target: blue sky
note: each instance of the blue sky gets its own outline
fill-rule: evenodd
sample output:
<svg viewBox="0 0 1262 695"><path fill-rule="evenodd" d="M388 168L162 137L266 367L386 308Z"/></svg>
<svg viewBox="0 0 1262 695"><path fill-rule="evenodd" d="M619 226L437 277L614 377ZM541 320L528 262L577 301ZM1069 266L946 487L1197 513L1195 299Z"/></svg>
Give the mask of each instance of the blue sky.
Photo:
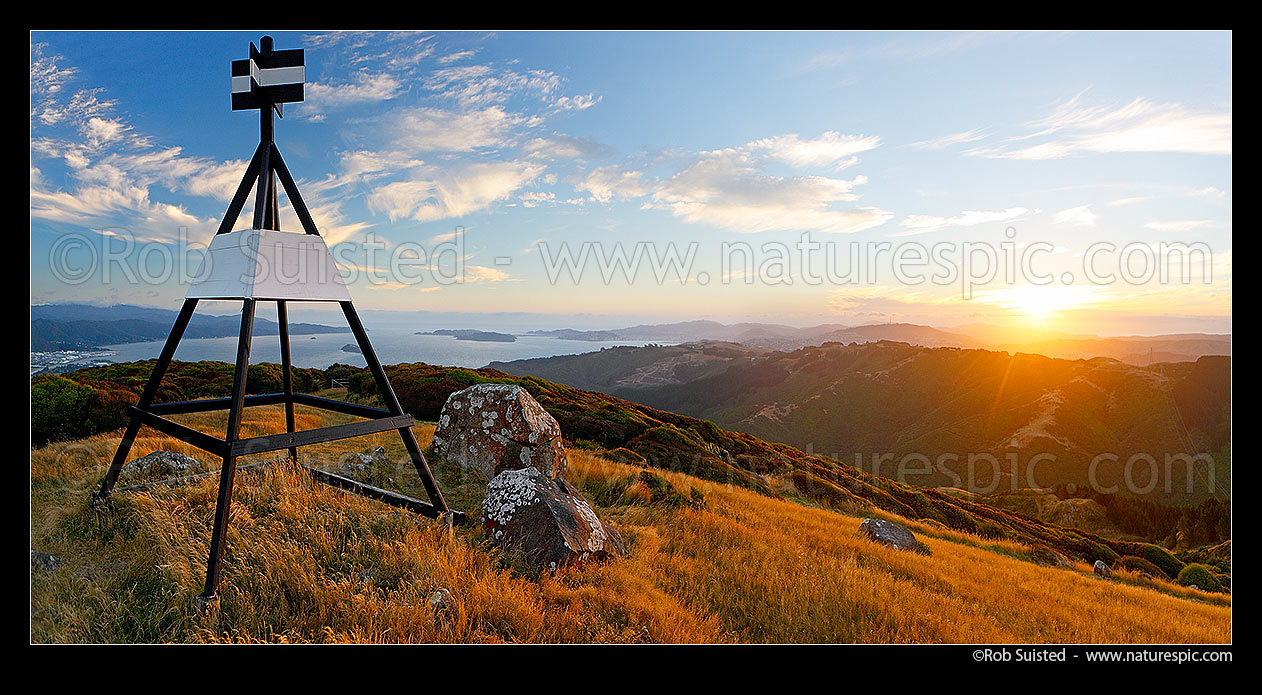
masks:
<svg viewBox="0 0 1262 695"><path fill-rule="evenodd" d="M987 322L1103 334L1231 330L1231 37L1229 33L439 32L315 34L273 31L277 48L306 48L307 101L288 105L276 139L362 308L384 310L509 311L606 316L613 326L634 319L773 320L796 324L907 321L945 326ZM170 258L195 268L257 141L257 115L229 110L229 68L263 32L35 32L31 38L31 302L122 302L175 307L186 289L177 274L160 273ZM967 243L1021 249L1047 245L1036 264L1047 285L1019 277L918 283L890 271L879 246L935 249ZM590 265L577 280L544 260L587 243L597 253L693 251L689 266L659 279L649 264L608 280ZM841 264L876 255L874 276L855 283L816 278L807 261L774 262L773 256L808 240ZM1166 242L1195 245L1208 259L1188 283L1146 277L1142 249ZM403 278L386 259L412 245L434 253L445 243L461 264L445 271L430 259ZM1126 281L1084 280L1083 259L1101 241L1091 262ZM751 249L749 265L724 264L733 245ZM57 264L87 271L70 281ZM87 263L115 253L115 265Z"/></svg>

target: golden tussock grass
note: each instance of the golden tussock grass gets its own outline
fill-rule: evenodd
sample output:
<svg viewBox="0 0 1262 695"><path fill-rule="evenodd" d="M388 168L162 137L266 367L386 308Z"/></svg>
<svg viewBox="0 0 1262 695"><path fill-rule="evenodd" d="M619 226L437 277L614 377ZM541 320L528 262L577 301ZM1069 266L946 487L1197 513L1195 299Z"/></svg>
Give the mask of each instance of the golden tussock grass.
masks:
<svg viewBox="0 0 1262 695"><path fill-rule="evenodd" d="M933 551L927 556L884 548L857 535L860 519L681 475L660 472L685 498L693 487L705 495L702 507L655 505L635 466L613 463L586 451L570 450L570 478L624 534L631 552L625 559L537 576L522 572L492 546L475 522L483 481L437 462L434 467L449 501L472 517L451 539L429 520L319 485L294 466L275 464L242 472L237 476L218 615L204 618L195 608L195 596L201 592L218 480L213 476L185 486L117 494L114 512L93 511L86 503L118 443L116 433L32 451L32 546L64 559L58 570L32 574L32 642L162 642L167 641L318 642L1224 642L1230 639L1230 598L1208 596L1122 572L1119 581L1098 581L1084 564L1070 569L1043 568L1022 560L1022 547L904 520ZM424 498L396 435L388 433L302 449L302 460L329 466L339 452L383 447L400 465L382 474L395 489ZM284 430L280 408L251 408L242 428L250 435ZM165 448L209 461L204 452L145 430L132 455ZM455 599L449 616L435 616L428 601L438 588L447 588ZM181 421L210 432L223 428L223 414L184 416ZM300 408L299 428L330 424L339 418ZM417 436L427 445L433 426L417 426Z"/></svg>

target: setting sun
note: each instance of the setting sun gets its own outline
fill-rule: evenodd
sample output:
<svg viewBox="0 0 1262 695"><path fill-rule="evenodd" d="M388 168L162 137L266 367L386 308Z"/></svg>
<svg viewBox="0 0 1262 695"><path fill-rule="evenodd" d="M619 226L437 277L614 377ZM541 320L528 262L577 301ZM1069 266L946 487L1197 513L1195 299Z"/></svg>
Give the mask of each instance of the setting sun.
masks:
<svg viewBox="0 0 1262 695"><path fill-rule="evenodd" d="M1027 322L1033 322L1045 327L1052 320L1061 316L1065 311L1089 307L1099 300L1098 288L1085 286L1050 285L1033 285L997 290L988 294L982 298L984 302L999 306Z"/></svg>

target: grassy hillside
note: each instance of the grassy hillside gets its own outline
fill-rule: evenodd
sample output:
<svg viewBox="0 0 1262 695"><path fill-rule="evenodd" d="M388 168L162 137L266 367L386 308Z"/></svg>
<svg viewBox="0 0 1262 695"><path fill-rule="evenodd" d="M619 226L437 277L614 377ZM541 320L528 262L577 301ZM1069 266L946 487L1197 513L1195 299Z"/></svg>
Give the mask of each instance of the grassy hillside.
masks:
<svg viewBox="0 0 1262 695"><path fill-rule="evenodd" d="M920 347L902 343L833 344L787 352L772 352L710 362L708 373L675 370L672 366L707 357L704 347L640 348L503 364L501 369L520 376L533 375L607 393L672 412L688 414L764 439L823 453L887 476L906 455L922 455L936 463L942 455L989 454L1004 462L1014 455L1022 468L1038 454L1056 457L1038 464L1036 481L1017 480L1022 487L1090 486L1092 460L1101 452L1114 453L1118 461L1103 461L1095 467L1096 480L1105 488L1122 483L1125 463L1135 453L1157 460L1157 479L1144 497L1174 504L1197 504L1209 498L1230 499L1230 357L1203 357L1194 362L1138 367L1107 359L1065 360L1030 354ZM940 467L913 466L903 479L917 485L967 487L968 466L948 461ZM975 486L984 487L1012 482L995 480L992 467L982 466L975 472ZM1209 454L1214 463L1176 461L1167 468L1166 456ZM1134 474L1141 489L1149 484L1147 467ZM674 378L655 383L641 375L663 373ZM607 375L593 380L591 372Z"/></svg>
<svg viewBox="0 0 1262 695"><path fill-rule="evenodd" d="M746 361L772 351L728 342L704 341L671 346L632 347L618 346L581 354L490 363L486 367L519 376L532 376L588 390L593 390L616 395L623 395L643 388L688 382L721 373L737 361Z"/></svg>
<svg viewBox="0 0 1262 695"><path fill-rule="evenodd" d="M57 569L32 571L32 642L268 641L359 642L1224 642L1230 640L1230 596L1198 592L1122 570L1114 583L1095 579L1083 562L1070 569L1048 569L1025 561L1025 546L886 515L909 525L933 552L928 556L891 550L857 536L857 517L679 473L660 473L685 498L698 490L701 506L656 502L641 468L608 461L593 452L571 449L570 478L627 539L631 555L624 560L536 577L520 572L494 549L475 523L461 528L448 540L433 522L315 484L296 470L278 464L239 473L224 569L221 611L214 622L194 610L194 597L201 589L216 490L214 477L183 487L117 494L114 513L93 512L86 503L117 443L117 432L46 446L32 452L32 547L62 559ZM404 456L398 437L381 434L301 450L303 460L336 469L338 453L383 445L396 460ZM485 481L435 460L436 475L454 505L473 511ZM284 429L279 407L248 409L243 428L250 435ZM205 457L182 443L144 430L135 452L165 449ZM408 465L378 473L379 482L416 494L418 483ZM450 589L455 603L449 622L434 619L427 598L438 588ZM209 431L223 426L222 413L179 416L182 422ZM300 427L338 420L299 407ZM433 426L419 425L415 431L426 446Z"/></svg>
<svg viewBox="0 0 1262 695"><path fill-rule="evenodd" d="M572 447L590 450L620 450L619 459L748 489L770 497L796 499L851 513L879 510L998 540L1046 545L1083 562L1103 559L1110 563L1127 556L1152 559L1172 578L1186 563L1158 546L1135 539L1111 539L1086 530L1063 528L1023 512L962 499L938 490L920 488L866 472L840 461L717 427L712 422L651 408L643 405L534 378L518 378L490 369L472 370L415 363L385 367L404 408L420 420L435 421L449 393L483 381L523 385L557 420ZM160 400L226 395L231 365L215 362L172 364L169 391L159 392ZM37 381L42 387L89 388L93 395L139 391L146 363L85 369L55 380ZM348 379L352 398L370 403L376 398L376 389L366 371L336 364L323 375ZM280 390L274 364L251 367L250 392L267 392ZM56 400L42 393L35 415L41 420L57 420ZM297 384L300 391L321 381L320 370L305 370ZM1188 540L1194 537L1203 519L1190 518ZM1126 513L1142 523L1150 523L1144 509ZM1230 560L1216 568L1229 584ZM1148 540L1163 540L1164 533Z"/></svg>

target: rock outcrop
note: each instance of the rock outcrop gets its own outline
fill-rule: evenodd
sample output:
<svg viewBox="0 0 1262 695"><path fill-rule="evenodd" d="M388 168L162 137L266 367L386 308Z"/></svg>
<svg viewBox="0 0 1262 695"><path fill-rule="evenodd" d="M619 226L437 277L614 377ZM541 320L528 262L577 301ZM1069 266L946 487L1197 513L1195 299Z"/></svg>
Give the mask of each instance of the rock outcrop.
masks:
<svg viewBox="0 0 1262 695"><path fill-rule="evenodd" d="M355 452L348 452L342 455L338 472L342 476L362 482L367 482L375 479L375 474L381 470L390 470L391 461L383 447L377 446L369 455Z"/></svg>
<svg viewBox="0 0 1262 695"><path fill-rule="evenodd" d="M198 460L183 454L167 451L155 451L147 455L133 460L126 463L121 470L120 477L125 480L155 480L196 474L204 471L205 467Z"/></svg>
<svg viewBox="0 0 1262 695"><path fill-rule="evenodd" d="M454 618L454 600L449 590L445 588L440 588L430 596L429 603L433 619L439 624L445 626L450 625Z"/></svg>
<svg viewBox="0 0 1262 695"><path fill-rule="evenodd" d="M37 551L31 548L31 566L33 571L51 572L57 569L61 563L60 559L48 553Z"/></svg>
<svg viewBox="0 0 1262 695"><path fill-rule="evenodd" d="M573 486L561 479L548 477L534 467L503 470L490 482L481 509L483 526L496 542L518 556L529 566L536 569L555 570L561 566L625 555L625 545L619 532L599 519L591 506Z"/></svg>
<svg viewBox="0 0 1262 695"><path fill-rule="evenodd" d="M1108 565L1100 560L1095 560L1093 567L1094 573L1099 577L1105 579L1112 579L1112 572Z"/></svg>
<svg viewBox="0 0 1262 695"><path fill-rule="evenodd" d="M860 525L860 533L871 540L894 548L927 554L927 548L921 544L907 528L897 523L867 517Z"/></svg>
<svg viewBox="0 0 1262 695"><path fill-rule="evenodd" d="M565 472L567 461L559 423L521 386L505 384L478 384L451 394L443 406L432 444L432 449L450 462L479 469L490 479L507 470L534 468L548 478L560 477Z"/></svg>

